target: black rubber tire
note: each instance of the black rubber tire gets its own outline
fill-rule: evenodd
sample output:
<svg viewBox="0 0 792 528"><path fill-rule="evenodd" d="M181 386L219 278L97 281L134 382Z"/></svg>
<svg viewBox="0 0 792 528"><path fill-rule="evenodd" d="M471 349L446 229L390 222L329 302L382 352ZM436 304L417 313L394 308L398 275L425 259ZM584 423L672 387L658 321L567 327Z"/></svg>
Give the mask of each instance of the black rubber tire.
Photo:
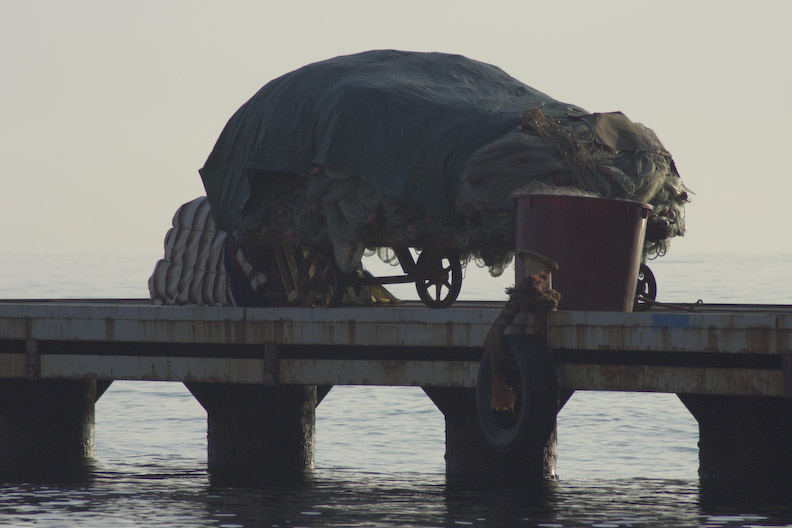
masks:
<svg viewBox="0 0 792 528"><path fill-rule="evenodd" d="M645 311L651 309L652 303L640 300L639 296L645 299L652 301L656 300L657 292L657 283L652 271L647 265L642 263L639 268L636 292L636 299L633 308L634 311Z"/></svg>
<svg viewBox="0 0 792 528"><path fill-rule="evenodd" d="M507 382L515 392L516 398L514 411L496 411L491 408L491 365L486 352L481 361L478 372L476 394L477 411L481 428L487 443L495 450L501 452L510 452L522 445L540 445L545 442L549 433L547 429L555 426L555 417L558 407L558 395L554 369L549 353L536 336L524 334L513 334L504 336L504 347L511 356L516 370L507 374Z"/></svg>
<svg viewBox="0 0 792 528"><path fill-rule="evenodd" d="M419 275L415 281L416 290L422 302L430 308L444 308L453 304L458 297L461 290L462 280L462 272L461 265L458 255L452 251L439 251L425 250L419 255L415 269ZM446 274L447 280L440 284L433 282L433 278L423 276L423 270L431 269L438 265ZM441 292L443 287L447 288L447 294L443 297ZM429 291L430 287L435 287L435 296ZM448 261L447 267L443 263L444 259Z"/></svg>

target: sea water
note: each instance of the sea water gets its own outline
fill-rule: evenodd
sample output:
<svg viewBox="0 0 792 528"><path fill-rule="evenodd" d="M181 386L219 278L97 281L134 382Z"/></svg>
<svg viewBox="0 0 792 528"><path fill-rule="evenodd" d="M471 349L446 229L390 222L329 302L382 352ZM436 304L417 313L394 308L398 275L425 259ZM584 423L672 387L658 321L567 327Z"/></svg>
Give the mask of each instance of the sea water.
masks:
<svg viewBox="0 0 792 528"><path fill-rule="evenodd" d="M704 526L713 527L792 526L792 496L783 489L740 488L714 492L698 483L697 423L674 395L578 391L558 414L559 479L528 488L462 489L447 486L444 474L444 417L418 387L334 387L317 409L316 468L299 484L259 487L227 487L210 482L206 469L206 412L180 383L115 381L96 404L96 453L85 474L75 477L0 482L0 526L145 526L178 527L421 526L514 526L569 527ZM66 255L0 254L0 298L147 298L147 281L158 255ZM678 302L792 304L792 255L715 255L669 256L649 262L658 280L658 301ZM513 271L494 279L472 265L466 269L461 299L506 300L504 289L513 283ZM417 298L411 285L392 288L402 298ZM369 262L376 273L383 270L381 263Z"/></svg>

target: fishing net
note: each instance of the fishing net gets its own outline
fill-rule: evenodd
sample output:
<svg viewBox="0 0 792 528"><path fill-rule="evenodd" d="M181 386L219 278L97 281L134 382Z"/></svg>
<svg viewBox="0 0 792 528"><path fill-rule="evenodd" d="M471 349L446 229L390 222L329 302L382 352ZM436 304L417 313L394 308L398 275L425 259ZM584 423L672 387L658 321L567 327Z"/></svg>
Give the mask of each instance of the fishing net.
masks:
<svg viewBox="0 0 792 528"><path fill-rule="evenodd" d="M340 265L355 268L365 246L387 263L398 264L392 246L422 247L439 243L458 250L463 264L472 260L496 277L504 271L513 258L514 197L529 194L581 195L644 202L653 206L648 227L654 236L647 236L644 257L662 255L667 251L670 238L684 234L684 208L689 196L669 154L660 152L618 150L597 143L589 125L579 118L552 120L534 108L523 114L521 127L475 152L467 163L459 182L455 221L435 218L420 207L391 198L350 174L326 168L317 168L310 174L296 174L291 178L263 174L250 180L263 186L268 192L255 188L246 210L246 232L275 230L288 233L302 244L356 248L343 254L335 252Z"/></svg>
<svg viewBox="0 0 792 528"><path fill-rule="evenodd" d="M454 55L377 51L332 59L304 67L265 86L232 117L201 172L216 222L242 240L278 235L294 244L331 248L342 271L355 270L366 248L388 262L397 263L388 247L445 248L457 251L463 264L473 261L499 276L513 259L514 195L568 192L649 203L654 207L648 223L645 257L665 254L670 238L684 234L684 206L689 197L670 156L651 130L618 114L590 114L577 107L557 101L517 81L495 67Z"/></svg>

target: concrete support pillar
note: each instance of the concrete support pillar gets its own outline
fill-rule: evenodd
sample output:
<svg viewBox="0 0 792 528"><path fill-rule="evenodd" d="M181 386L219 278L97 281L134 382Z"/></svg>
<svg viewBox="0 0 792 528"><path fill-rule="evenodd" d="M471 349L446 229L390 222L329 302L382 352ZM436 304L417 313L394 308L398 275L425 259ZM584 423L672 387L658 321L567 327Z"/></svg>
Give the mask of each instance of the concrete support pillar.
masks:
<svg viewBox="0 0 792 528"><path fill-rule="evenodd" d="M313 465L314 455L315 409L317 402L316 386L267 386L242 384L184 383L190 391L207 411L208 468L212 478L237 481L289 479L301 476L305 469Z"/></svg>
<svg viewBox="0 0 792 528"><path fill-rule="evenodd" d="M14 473L29 473L81 467L94 450L94 405L97 397L97 380L50 380L0 379L0 471Z"/></svg>
<svg viewBox="0 0 792 528"><path fill-rule="evenodd" d="M489 446L481 430L476 405L476 390L469 388L424 387L424 390L445 416L446 424L446 473L449 483L472 484L527 484L555 477L555 469L557 458L557 439L555 419L551 423L537 424L514 451L508 453L496 451Z"/></svg>
<svg viewBox="0 0 792 528"><path fill-rule="evenodd" d="M789 483L792 472L792 400L781 398L678 394L680 399L698 421L700 434L699 445L699 476L703 481L726 480L755 480L783 482Z"/></svg>

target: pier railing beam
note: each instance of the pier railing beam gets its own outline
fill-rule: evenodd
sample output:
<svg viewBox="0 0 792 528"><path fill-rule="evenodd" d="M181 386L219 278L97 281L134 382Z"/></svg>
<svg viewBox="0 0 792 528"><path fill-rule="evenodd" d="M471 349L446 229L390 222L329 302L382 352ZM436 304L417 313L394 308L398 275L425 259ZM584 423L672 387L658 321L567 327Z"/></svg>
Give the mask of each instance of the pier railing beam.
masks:
<svg viewBox="0 0 792 528"><path fill-rule="evenodd" d="M788 482L792 469L792 399L770 397L678 394L680 399L698 421L700 434L699 443L699 474L702 481L753 480Z"/></svg>
<svg viewBox="0 0 792 528"><path fill-rule="evenodd" d="M0 472L19 474L47 472L54 470L81 468L94 450L95 403L98 397L96 380L49 380L7 379L0 379Z"/></svg>
<svg viewBox="0 0 792 528"><path fill-rule="evenodd" d="M299 478L314 462L315 409L317 402L316 386L291 385L278 387L247 384L201 383L184 383L207 412L208 469L213 478L238 481L277 480Z"/></svg>
<svg viewBox="0 0 792 528"><path fill-rule="evenodd" d="M554 418L552 424L546 424L535 429L545 431L540 439L535 435L527 435L522 444L513 451L507 453L497 451L490 447L482 433L477 412L475 388L424 387L424 390L444 415L446 423L446 473L449 483L474 484L526 484L554 478L557 458L557 435Z"/></svg>

